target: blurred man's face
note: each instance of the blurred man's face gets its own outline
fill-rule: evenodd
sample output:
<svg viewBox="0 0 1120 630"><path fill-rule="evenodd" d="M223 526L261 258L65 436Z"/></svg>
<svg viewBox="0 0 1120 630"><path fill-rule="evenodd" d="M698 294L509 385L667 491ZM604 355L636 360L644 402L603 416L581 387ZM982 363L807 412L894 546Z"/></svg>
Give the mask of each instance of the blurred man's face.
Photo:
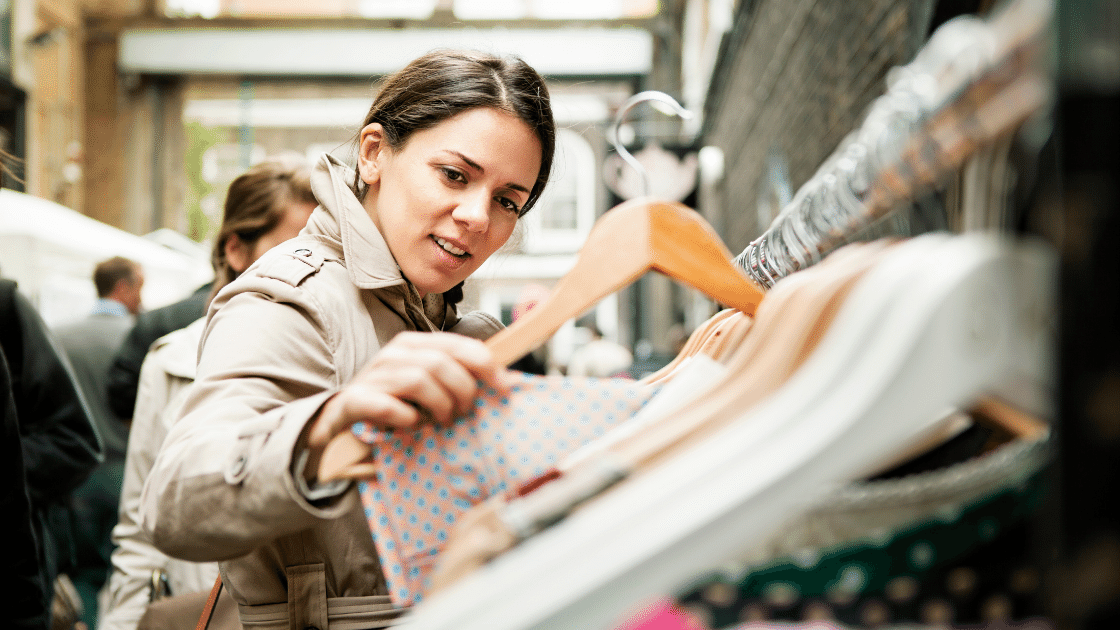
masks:
<svg viewBox="0 0 1120 630"><path fill-rule="evenodd" d="M141 309L141 294L144 281L144 276L142 271L138 269L132 281L122 281L122 290L118 292L118 300L134 315L138 314Z"/></svg>

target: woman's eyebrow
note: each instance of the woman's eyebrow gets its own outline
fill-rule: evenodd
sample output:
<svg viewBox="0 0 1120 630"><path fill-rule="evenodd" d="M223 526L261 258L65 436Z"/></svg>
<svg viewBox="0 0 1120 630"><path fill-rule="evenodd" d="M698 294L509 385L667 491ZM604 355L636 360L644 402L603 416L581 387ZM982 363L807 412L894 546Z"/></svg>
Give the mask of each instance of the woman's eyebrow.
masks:
<svg viewBox="0 0 1120 630"><path fill-rule="evenodd" d="M485 169L479 164L460 152L455 150L446 150L450 153L456 156L464 162L470 167L480 173L484 173ZM517 183L510 182L505 184L507 188L528 194L531 193L529 189Z"/></svg>

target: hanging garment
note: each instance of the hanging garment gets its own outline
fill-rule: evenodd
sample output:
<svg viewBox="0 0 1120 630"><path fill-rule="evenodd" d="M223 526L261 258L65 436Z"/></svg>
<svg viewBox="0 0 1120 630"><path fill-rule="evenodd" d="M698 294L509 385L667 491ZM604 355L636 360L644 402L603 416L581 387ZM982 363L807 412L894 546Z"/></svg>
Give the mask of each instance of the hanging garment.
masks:
<svg viewBox="0 0 1120 630"><path fill-rule="evenodd" d="M423 595L425 582L452 527L466 510L490 497L512 492L557 464L558 459L606 433L608 429L632 418L658 391L624 379L571 378L520 374L520 379L507 394L484 385L471 413L447 427L426 426L411 432L376 429L367 423L354 425L354 434L372 447L377 477L359 483L359 491L394 603L400 607L416 603Z"/></svg>
<svg viewBox="0 0 1120 630"><path fill-rule="evenodd" d="M915 475L853 483L821 502L815 509L783 527L783 534L765 546L788 549L785 553L698 581L676 599L675 608L705 628L724 628L746 620L806 621L827 619L869 628L887 623L974 624L1022 620L1039 615L1041 575L1030 554L1031 517L1036 513L1046 493L1049 438L1034 440L1016 440L970 460ZM792 549L789 540L808 544ZM827 544L810 544L823 539Z"/></svg>
<svg viewBox="0 0 1120 630"><path fill-rule="evenodd" d="M785 523L844 485L898 461L898 456L942 430L945 411L985 395L1005 396L1046 390L1050 352L1048 329L1027 314L1048 312L1054 256L1038 243L1012 242L981 234L957 237L921 237L894 247L856 283L805 362L773 393L746 409L741 404L731 422L714 433L626 479L557 522L414 607L402 624L411 630L576 627L600 627L617 620L636 603L677 589L782 530ZM568 475L525 497L549 491ZM707 406L713 394L689 408ZM738 378L725 387L744 386ZM756 362L756 373L769 365ZM759 331L761 313L751 332ZM744 380L755 376L734 371Z"/></svg>

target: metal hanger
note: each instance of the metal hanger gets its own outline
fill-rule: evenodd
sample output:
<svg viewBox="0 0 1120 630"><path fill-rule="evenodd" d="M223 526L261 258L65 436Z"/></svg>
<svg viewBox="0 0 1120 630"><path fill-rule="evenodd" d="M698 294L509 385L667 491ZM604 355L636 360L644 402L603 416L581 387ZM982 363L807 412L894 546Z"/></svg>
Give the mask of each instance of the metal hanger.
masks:
<svg viewBox="0 0 1120 630"><path fill-rule="evenodd" d="M618 134L627 114L636 105L646 102L659 103L669 107L672 113L684 120L689 120L693 118L694 114L682 106L671 96L663 92L650 90L637 93L629 98L617 112L612 127L610 140L614 148L621 158L639 174L642 184L642 196L650 196L650 190L649 175L645 168L623 145Z"/></svg>

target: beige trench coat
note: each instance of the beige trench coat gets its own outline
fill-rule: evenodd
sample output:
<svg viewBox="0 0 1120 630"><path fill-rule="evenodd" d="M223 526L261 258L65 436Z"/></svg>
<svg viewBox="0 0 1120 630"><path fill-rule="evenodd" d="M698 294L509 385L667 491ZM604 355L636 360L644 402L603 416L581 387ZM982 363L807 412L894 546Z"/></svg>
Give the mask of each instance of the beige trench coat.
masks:
<svg viewBox="0 0 1120 630"><path fill-rule="evenodd" d="M436 296L423 301L413 286L406 281L375 225L348 187L354 172L325 155L312 176L312 187L320 204L299 236L272 249L216 297L209 311L195 380L180 417L170 431L145 486L141 502L141 523L157 547L174 557L196 561L219 560L224 583L238 604L245 628L345 630L386 626L399 614L390 604L378 559L355 487L351 486L340 496L309 502L298 488L293 471L300 434L328 397L349 381L389 339L401 332L447 330L485 339L502 326L491 316L475 312L461 319Z"/></svg>

